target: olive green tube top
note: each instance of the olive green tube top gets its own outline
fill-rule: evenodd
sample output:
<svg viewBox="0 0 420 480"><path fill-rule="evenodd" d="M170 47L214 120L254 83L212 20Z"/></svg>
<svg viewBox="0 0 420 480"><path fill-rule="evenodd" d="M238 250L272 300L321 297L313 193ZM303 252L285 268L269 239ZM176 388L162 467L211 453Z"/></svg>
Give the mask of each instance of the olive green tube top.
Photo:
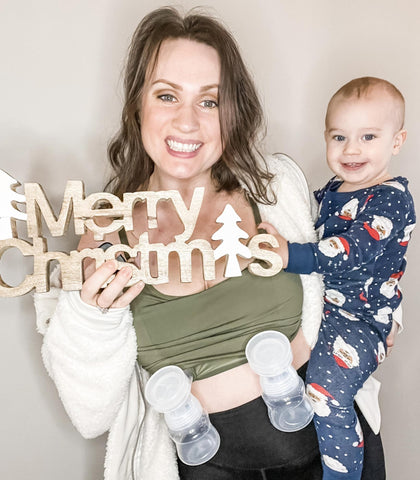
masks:
<svg viewBox="0 0 420 480"><path fill-rule="evenodd" d="M299 276L282 271L273 277L263 277L253 276L246 268L240 277L229 278L208 289L195 294L179 297L162 294L151 285L146 285L143 291L131 304L138 345L138 361L150 374L167 365L176 365L192 374L194 380L202 379L246 363L245 347L249 339L255 334L264 330L276 330L282 332L291 340L296 334L300 326L302 302L302 288Z"/></svg>
<svg viewBox="0 0 420 480"><path fill-rule="evenodd" d="M298 275L282 271L271 277L255 277L246 268L240 277L229 278L208 289L195 294L177 297L161 293L152 285L146 285L141 293L131 304L138 347L138 363L152 374L164 366L176 365L190 373L194 380L203 379L246 363L245 348L247 343L252 336L264 330L275 330L283 333L292 341L300 326L303 297L302 286ZM257 205L250 201L257 226L261 221ZM120 234L121 242L127 244L126 232L122 230Z"/></svg>

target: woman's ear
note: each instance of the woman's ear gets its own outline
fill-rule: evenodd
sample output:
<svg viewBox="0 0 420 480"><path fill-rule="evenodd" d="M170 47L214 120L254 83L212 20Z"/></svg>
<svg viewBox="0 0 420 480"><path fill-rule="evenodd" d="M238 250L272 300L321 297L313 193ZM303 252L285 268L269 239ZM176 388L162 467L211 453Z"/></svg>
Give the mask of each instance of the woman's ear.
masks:
<svg viewBox="0 0 420 480"><path fill-rule="evenodd" d="M403 145L406 140L407 136L407 131L404 129L402 129L398 132L397 132L394 138L393 153L392 151L393 155L394 155L398 154L402 145Z"/></svg>

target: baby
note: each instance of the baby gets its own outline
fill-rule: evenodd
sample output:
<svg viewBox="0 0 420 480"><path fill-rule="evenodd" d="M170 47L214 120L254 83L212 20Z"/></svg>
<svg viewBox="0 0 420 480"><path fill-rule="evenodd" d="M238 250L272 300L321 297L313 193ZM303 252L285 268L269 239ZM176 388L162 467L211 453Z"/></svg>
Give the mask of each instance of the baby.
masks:
<svg viewBox="0 0 420 480"><path fill-rule="evenodd" d="M404 98L396 87L384 80L368 77L352 80L337 91L331 99L327 108L325 136L327 151L327 163L335 175L315 196L319 204L319 216L316 224L321 240L317 243L300 244L287 242L268 224L260 225L279 238L279 251L287 271L297 273L323 273L326 288L323 318L317 343L312 351L307 374L307 392L313 402L315 413L314 417L323 463L323 480L341 479L354 480L361 478L363 458L363 440L360 425L353 406L354 397L369 376L385 358L387 337L391 330L393 314L403 298L397 285L406 267L405 255L409 238L415 224L415 210L407 179L399 176L393 177L388 170L392 156L398 153L406 138L404 127Z"/></svg>

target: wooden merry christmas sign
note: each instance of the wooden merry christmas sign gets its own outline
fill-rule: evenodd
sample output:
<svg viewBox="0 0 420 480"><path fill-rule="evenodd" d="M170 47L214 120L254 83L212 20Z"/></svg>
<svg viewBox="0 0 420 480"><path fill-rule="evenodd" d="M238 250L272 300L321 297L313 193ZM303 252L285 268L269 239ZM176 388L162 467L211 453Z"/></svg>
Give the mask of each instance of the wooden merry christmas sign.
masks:
<svg viewBox="0 0 420 480"><path fill-rule="evenodd" d="M133 259L140 256L139 265L118 261L118 268L129 265L134 272L128 286L141 281L152 284L168 283L168 255L174 251L178 254L180 262L180 281L191 282L191 256L194 249L202 254L205 281L215 279L215 260L227 256L225 277L240 276L241 272L237 256L264 260L265 266L253 261L248 267L250 272L259 276L272 276L282 269L282 259L274 252L260 247L261 242L278 247L275 236L264 234L254 235L245 246L239 239L248 239L248 234L236 225L241 220L229 203L216 221L223 225L213 234L212 239L222 241L214 251L208 241L201 239L189 240L194 230L204 195L204 188L195 188L189 209L178 191L142 192L125 193L122 200L109 193L99 192L85 197L84 186L81 181L67 181L59 216L55 215L41 186L36 183L24 183L24 196L14 190L21 184L0 169L0 260L8 249L17 248L23 256L32 256L34 261L33 273L27 276L19 286L10 286L0 277L0 296L9 297L23 295L35 288L37 292L49 291L49 263L54 260L60 262L62 286L63 290L80 290L83 282L83 259L88 258L95 259L97 268L107 260L114 259L123 251ZM138 244L132 247L121 244L113 245L105 250L101 248L88 248L67 253L48 251L47 241L42 232L42 217L52 237L65 236L72 216L76 235L83 235L88 230L93 231L95 240L102 241L105 234L116 232L123 228L127 231L133 230L132 208L139 201L146 202L149 229L158 228L156 212L158 202L163 200L173 202L176 211L184 227L184 231L174 237L174 241L166 245L160 243L150 244L148 231L139 235ZM26 221L27 236L33 240L32 244L17 237L16 220ZM157 255L158 275L153 277L150 272L149 259L151 251ZM106 217L111 221L105 226L96 225L95 219L99 217ZM26 204L26 214L17 209L17 204ZM105 203L108 208L97 208Z"/></svg>

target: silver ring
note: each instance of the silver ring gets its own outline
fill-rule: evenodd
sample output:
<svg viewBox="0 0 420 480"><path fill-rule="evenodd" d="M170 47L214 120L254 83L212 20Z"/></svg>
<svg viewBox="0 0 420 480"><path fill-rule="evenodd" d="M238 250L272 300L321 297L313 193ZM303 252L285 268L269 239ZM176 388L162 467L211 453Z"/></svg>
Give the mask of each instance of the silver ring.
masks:
<svg viewBox="0 0 420 480"><path fill-rule="evenodd" d="M101 307L98 303L98 297L96 300L96 305L99 310L102 314L104 314L108 313L108 312L110 308L111 307Z"/></svg>

